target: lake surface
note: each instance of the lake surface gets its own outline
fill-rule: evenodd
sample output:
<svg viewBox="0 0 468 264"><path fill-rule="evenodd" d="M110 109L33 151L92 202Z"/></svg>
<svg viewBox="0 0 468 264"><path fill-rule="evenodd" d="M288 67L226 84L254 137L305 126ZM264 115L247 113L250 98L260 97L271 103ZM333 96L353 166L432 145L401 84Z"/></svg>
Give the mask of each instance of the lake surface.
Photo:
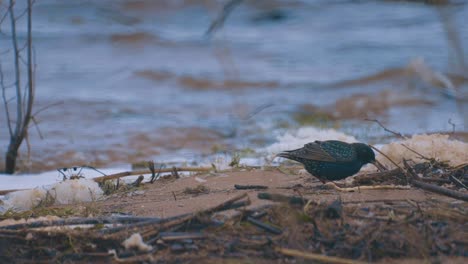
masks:
<svg viewBox="0 0 468 264"><path fill-rule="evenodd" d="M466 56L468 39L468 7L464 2L442 7L402 1L246 1L235 8L222 28L208 37L205 33L222 8L223 1L70 1L40 0L35 3L33 11L33 33L37 68L35 110L47 108L36 116L42 138L34 127L30 130L31 163L20 163L21 168L34 171L66 166L87 164L106 167L146 160L189 162L199 162L217 153L251 152L273 143L279 134L305 126L335 128L366 142L376 143L387 140L388 133L364 118L377 119L394 130L405 133L451 132L454 125L457 132L467 132L467 100L454 100L449 90L426 78L420 71L443 74L452 81L461 98L466 94L467 82L459 65L459 57L451 47L444 25L454 28ZM0 157L3 161L8 138L3 107L0 116ZM11 48L7 19L1 26L0 53ZM11 54L3 54L1 62L5 78L11 78L13 71ZM25 39L24 21L19 26L20 39ZM358 79L366 76L375 77L354 82L337 83L346 80ZM26 161L26 150L23 146L21 159ZM444 14L448 14L449 22L442 23Z"/></svg>

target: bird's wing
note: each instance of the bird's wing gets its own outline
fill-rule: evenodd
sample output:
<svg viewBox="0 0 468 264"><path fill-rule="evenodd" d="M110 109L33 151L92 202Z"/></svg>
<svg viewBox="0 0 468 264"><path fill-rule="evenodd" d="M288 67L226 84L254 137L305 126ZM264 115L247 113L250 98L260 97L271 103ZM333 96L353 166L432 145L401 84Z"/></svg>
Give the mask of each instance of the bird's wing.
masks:
<svg viewBox="0 0 468 264"><path fill-rule="evenodd" d="M318 145L319 145L322 150L328 154L333 156L334 157L336 162L347 162L355 160L357 158L357 154L354 148L350 144L340 141L333 140L330 140L326 141L317 141L313 142ZM313 144L313 143L309 143L309 144Z"/></svg>
<svg viewBox="0 0 468 264"><path fill-rule="evenodd" d="M326 151L323 149L319 141L318 141L310 143L306 144L305 144L303 148L298 149L289 151L284 151L290 156L305 159L319 161L334 162L338 161Z"/></svg>

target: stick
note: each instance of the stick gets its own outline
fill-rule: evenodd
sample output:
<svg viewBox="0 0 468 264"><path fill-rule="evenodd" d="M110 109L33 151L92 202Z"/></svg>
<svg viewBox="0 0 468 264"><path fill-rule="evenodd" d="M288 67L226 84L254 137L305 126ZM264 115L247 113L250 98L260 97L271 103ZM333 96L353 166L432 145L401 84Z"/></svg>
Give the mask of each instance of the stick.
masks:
<svg viewBox="0 0 468 264"><path fill-rule="evenodd" d="M403 172L405 176L406 181L407 185L409 183L408 181L407 172L391 159L385 154L373 146L369 144L369 146L375 150L386 158L393 164Z"/></svg>
<svg viewBox="0 0 468 264"><path fill-rule="evenodd" d="M194 239L203 239L207 237L206 235L199 232L194 233L182 232L160 232L159 236L161 237L159 238L165 241L173 241L177 240Z"/></svg>
<svg viewBox="0 0 468 264"><path fill-rule="evenodd" d="M255 219L251 217L247 217L247 221L252 224L265 230L271 233L278 235L282 233L282 230L278 228L260 221Z"/></svg>
<svg viewBox="0 0 468 264"><path fill-rule="evenodd" d="M417 180L418 178L414 171L406 161L407 160L403 160L404 165L407 169L408 172L413 176L410 180L412 185L413 185L422 189L428 191L447 196L453 198L465 201L468 201L468 194L452 190L435 185L422 182L422 181Z"/></svg>
<svg viewBox="0 0 468 264"><path fill-rule="evenodd" d="M466 202L468 202L468 194L466 194L462 192L451 190L446 188L431 184L426 183L416 180L412 180L411 184L422 189L428 191L443 195L460 200L462 200Z"/></svg>
<svg viewBox="0 0 468 264"><path fill-rule="evenodd" d="M328 256L312 253L307 252L303 252L298 250L277 247L276 246L275 251L284 255L303 258L309 260L313 260L322 262L326 263L341 264L363 264L366 262L362 262L343 258Z"/></svg>
<svg viewBox="0 0 468 264"><path fill-rule="evenodd" d="M352 192L364 190L376 190L395 189L403 189L405 190L410 189L410 186L394 185L384 185L366 186L346 187L340 187L336 185L336 184L332 182L329 182L324 185L329 186L338 191L343 192Z"/></svg>
<svg viewBox="0 0 468 264"><path fill-rule="evenodd" d="M236 184L234 185L235 189L239 190L254 189L268 189L268 186L258 185L240 185Z"/></svg>
<svg viewBox="0 0 468 264"><path fill-rule="evenodd" d="M148 170L143 170L131 171L123 172L110 175L93 178L94 181L99 182L103 182L103 181L115 179L134 175L145 174L151 174L151 170L147 169ZM208 172L212 170L212 168L210 167L182 167L180 168L175 168L178 172L182 171L197 172ZM174 168L166 168L168 169L162 169L158 171L161 173L174 172Z"/></svg>
<svg viewBox="0 0 468 264"><path fill-rule="evenodd" d="M398 132L393 131L385 127L381 122L376 119L363 119L366 121L374 122L376 123L387 132L388 132L398 137L405 139L407 139L407 137L402 134Z"/></svg>
<svg viewBox="0 0 468 264"><path fill-rule="evenodd" d="M209 36L211 35L217 30L223 26L226 19L229 15L234 9L234 8L242 2L242 0L231 0L225 4L222 11L218 16L211 24L207 31L206 30L205 36Z"/></svg>
<svg viewBox="0 0 468 264"><path fill-rule="evenodd" d="M450 175L449 178L451 181L452 182L456 185L461 188L464 188L468 190L468 187L461 181L454 176L452 175Z"/></svg>

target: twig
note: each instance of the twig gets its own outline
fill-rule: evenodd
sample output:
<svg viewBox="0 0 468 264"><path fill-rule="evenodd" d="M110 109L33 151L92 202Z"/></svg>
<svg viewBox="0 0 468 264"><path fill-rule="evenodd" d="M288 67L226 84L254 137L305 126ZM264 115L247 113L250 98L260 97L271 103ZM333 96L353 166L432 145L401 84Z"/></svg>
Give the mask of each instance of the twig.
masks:
<svg viewBox="0 0 468 264"><path fill-rule="evenodd" d="M144 177L145 176L141 175L130 185L137 187L139 187L139 186L144 179Z"/></svg>
<svg viewBox="0 0 468 264"><path fill-rule="evenodd" d="M277 248L276 246L275 251L284 255L303 258L308 260L312 260L319 261L324 263L341 264L363 264L366 262L362 262L343 258L328 256L313 253L305 252L297 250L278 247Z"/></svg>
<svg viewBox="0 0 468 264"><path fill-rule="evenodd" d="M401 189L405 190L410 189L410 185L405 186L397 185L385 185L365 186L361 186L351 187L345 188L337 186L334 182L329 182L325 184L325 185L329 186L338 191L343 192L354 192L364 190L378 190L397 189Z"/></svg>
<svg viewBox="0 0 468 264"><path fill-rule="evenodd" d="M433 159L427 157L412 149L405 145L406 144L400 143L400 145L401 145L412 152L419 156L421 158L428 161L432 161Z"/></svg>
<svg viewBox="0 0 468 264"><path fill-rule="evenodd" d="M205 36L210 36L217 30L223 26L225 21L230 14L231 14L235 7L239 5L243 0L230 0L225 4L224 4L222 12L219 14L217 18L213 21L208 29L205 33Z"/></svg>
<svg viewBox="0 0 468 264"><path fill-rule="evenodd" d="M151 170L139 170L137 171L131 171L123 172L105 176L94 178L93 179L94 181L99 182L103 182L103 181L115 179L134 175L145 174L151 174ZM176 168L177 171L200 172L208 172L212 170L212 168L210 167L179 167L181 168ZM161 169L159 173L172 172L174 168L169 168L167 169Z"/></svg>
<svg viewBox="0 0 468 264"><path fill-rule="evenodd" d="M165 241L172 241L190 239L202 239L206 238L206 235L199 232L195 233L181 232L160 232L159 234L159 238Z"/></svg>
<svg viewBox="0 0 468 264"><path fill-rule="evenodd" d="M12 42L13 46L14 56L15 78L16 93L17 107L17 117L15 130L14 135L18 136L20 132L23 118L22 106L21 83L20 69L19 60L19 55L17 39L16 30L16 22L14 12L14 6L15 2L14 0L10 0L10 4L8 8L9 10L11 25ZM12 135L12 139L10 145L14 140Z"/></svg>
<svg viewBox="0 0 468 264"><path fill-rule="evenodd" d="M449 178L451 182L452 182L459 187L462 188L468 189L468 187L461 181L454 176L452 175L450 175Z"/></svg>
<svg viewBox="0 0 468 264"><path fill-rule="evenodd" d="M393 164L402 171L405 176L406 180L406 184L410 183L408 181L408 179L407 174L403 168L401 167L395 162L385 154L373 146L369 144L370 147L375 150L390 161Z"/></svg>
<svg viewBox="0 0 468 264"><path fill-rule="evenodd" d="M6 97L6 87L4 84L4 77L3 70L0 63L0 84L2 88L2 96L4 104L7 125L10 137L12 137L13 133L13 131L11 125L11 121L9 109L8 105L8 101Z"/></svg>
<svg viewBox="0 0 468 264"><path fill-rule="evenodd" d="M177 179L181 178L180 177L180 176L176 167L174 166L173 168L172 166L171 175Z"/></svg>
<svg viewBox="0 0 468 264"><path fill-rule="evenodd" d="M45 106L39 109L35 112L31 115L33 116L37 116L40 113L50 108L60 105L64 104L64 102L55 102L57 103L52 103Z"/></svg>
<svg viewBox="0 0 468 264"><path fill-rule="evenodd" d="M268 186L260 185L241 185L236 184L235 183L234 188L238 190L257 189L268 189Z"/></svg>
<svg viewBox="0 0 468 264"><path fill-rule="evenodd" d="M448 120L448 125L449 123L452 127L452 134L454 134L456 129L456 124L452 122L452 120L450 117Z"/></svg>
<svg viewBox="0 0 468 264"><path fill-rule="evenodd" d="M444 195L453 198L461 200L468 202L468 194L461 192L451 190L439 186L426 183L416 180L412 180L413 185L422 189L428 191Z"/></svg>
<svg viewBox="0 0 468 264"><path fill-rule="evenodd" d="M398 132L393 131L385 127L381 122L376 119L363 119L366 121L374 122L376 123L382 128L386 131L398 137L405 139L407 139L407 137L402 134Z"/></svg>
<svg viewBox="0 0 468 264"><path fill-rule="evenodd" d="M267 231L271 233L276 234L278 235L282 233L282 230L278 228L260 221L255 219L251 217L247 217L246 221L247 220L250 223Z"/></svg>
<svg viewBox="0 0 468 264"><path fill-rule="evenodd" d="M31 116L31 120L33 121L34 127L35 127L38 134L41 140L45 138L43 136L40 129L39 128L38 123L35 117L36 116Z"/></svg>
<svg viewBox="0 0 468 264"><path fill-rule="evenodd" d="M407 160L403 160L404 165L407 169L407 171L413 176L410 180L411 184L424 190L451 197L457 199L465 201L468 201L468 194L467 194L460 192L447 189L436 185L425 183L416 179L419 179L414 171L406 161Z"/></svg>
<svg viewBox="0 0 468 264"><path fill-rule="evenodd" d="M438 178L432 177L424 177L419 179L422 181L427 182L432 182L440 184L444 184L451 183L453 182L449 179ZM464 184L468 184L468 183L466 180Z"/></svg>
<svg viewBox="0 0 468 264"><path fill-rule="evenodd" d="M149 171L150 169L151 174L150 183L153 183L156 177L155 169L154 165L155 165L153 161L149 161L147 164Z"/></svg>

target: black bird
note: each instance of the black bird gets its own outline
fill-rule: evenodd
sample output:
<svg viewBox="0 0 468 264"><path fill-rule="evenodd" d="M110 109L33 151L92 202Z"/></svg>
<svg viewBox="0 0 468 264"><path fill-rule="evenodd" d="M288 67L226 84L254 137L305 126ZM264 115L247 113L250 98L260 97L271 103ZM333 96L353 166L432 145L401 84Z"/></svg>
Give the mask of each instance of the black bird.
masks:
<svg viewBox="0 0 468 264"><path fill-rule="evenodd" d="M305 144L303 148L293 150L285 151L277 155L277 156L297 161L303 164L306 170L311 174L316 177L322 182L340 180L355 174L360 170L362 166L368 163L373 163L378 167L379 163L375 159L375 154L368 144L356 143L349 144L341 141L333 140L329 140L327 141L316 141L311 143Z"/></svg>

